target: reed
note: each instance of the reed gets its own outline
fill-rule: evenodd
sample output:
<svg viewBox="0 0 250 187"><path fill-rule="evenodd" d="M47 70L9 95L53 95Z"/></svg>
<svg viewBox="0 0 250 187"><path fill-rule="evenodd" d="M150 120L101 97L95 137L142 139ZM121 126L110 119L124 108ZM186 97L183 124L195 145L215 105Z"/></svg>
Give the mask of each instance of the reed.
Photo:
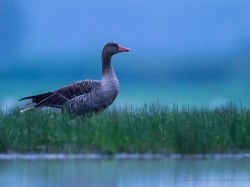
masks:
<svg viewBox="0 0 250 187"><path fill-rule="evenodd" d="M73 116L59 112L35 110L21 114L18 109L8 113L0 112L0 152L18 152L25 153L29 152L50 153L99 153L104 154L127 153L183 153L187 154L200 153L211 153L246 152L250 150L250 110L243 107L238 107L231 105L226 108L211 110L192 108L185 106L180 107L176 106L171 108L157 104L146 104L142 107L136 108L129 106L122 108L112 108L102 113L94 114L86 118Z"/></svg>

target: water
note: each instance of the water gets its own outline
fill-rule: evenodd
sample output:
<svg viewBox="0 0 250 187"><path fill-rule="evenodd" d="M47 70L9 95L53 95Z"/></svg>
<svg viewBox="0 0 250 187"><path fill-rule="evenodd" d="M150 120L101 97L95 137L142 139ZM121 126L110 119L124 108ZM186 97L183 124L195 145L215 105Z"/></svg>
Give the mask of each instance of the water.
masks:
<svg viewBox="0 0 250 187"><path fill-rule="evenodd" d="M90 187L102 186L113 187L129 187L186 186L235 186L250 186L250 158L242 158L226 157L224 158L169 158L147 159L112 159L104 158L87 159L77 158L65 159L61 158L57 159L0 159L0 186L17 187L62 187L66 186L77 187L83 186Z"/></svg>

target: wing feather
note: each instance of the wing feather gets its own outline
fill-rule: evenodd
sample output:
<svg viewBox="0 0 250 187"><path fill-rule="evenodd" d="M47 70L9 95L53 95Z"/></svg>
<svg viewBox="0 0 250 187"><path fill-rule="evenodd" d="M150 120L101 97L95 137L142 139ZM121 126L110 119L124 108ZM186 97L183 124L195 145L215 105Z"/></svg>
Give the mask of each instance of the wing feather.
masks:
<svg viewBox="0 0 250 187"><path fill-rule="evenodd" d="M53 92L50 92L43 94L27 97L20 99L21 100L28 99L32 99L32 102L30 102L35 104L35 107L39 107L48 106L62 108L64 104L70 100L82 95L90 93L94 86L95 87L98 83L99 85L100 81L90 80L84 80L82 81L78 81L74 83L72 83L64 87Z"/></svg>

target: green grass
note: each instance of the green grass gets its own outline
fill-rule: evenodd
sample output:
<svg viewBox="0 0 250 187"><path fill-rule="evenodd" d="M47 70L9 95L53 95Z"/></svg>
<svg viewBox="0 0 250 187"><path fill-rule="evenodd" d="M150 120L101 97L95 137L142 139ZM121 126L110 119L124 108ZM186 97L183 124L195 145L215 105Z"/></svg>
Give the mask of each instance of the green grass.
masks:
<svg viewBox="0 0 250 187"><path fill-rule="evenodd" d="M250 151L250 110L243 107L230 106L226 109L222 111L216 110L212 111L186 107L173 107L173 109L156 104L152 104L138 108L126 107L122 109L111 109L99 114L95 114L88 118L76 117L56 112L43 112L39 110L35 110L20 114L18 110L13 111L7 114L0 112L0 152L19 152L66 153L102 153L106 154L125 153L213 153L244 152Z"/></svg>

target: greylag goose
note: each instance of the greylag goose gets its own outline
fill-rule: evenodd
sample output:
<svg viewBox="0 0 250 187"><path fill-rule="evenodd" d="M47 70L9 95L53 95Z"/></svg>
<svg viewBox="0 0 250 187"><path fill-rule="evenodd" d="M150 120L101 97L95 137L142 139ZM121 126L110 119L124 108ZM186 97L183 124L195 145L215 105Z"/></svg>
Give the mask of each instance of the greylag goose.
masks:
<svg viewBox="0 0 250 187"><path fill-rule="evenodd" d="M31 107L20 111L23 112L33 108L48 107L53 107L57 108L64 109L70 113L78 115L84 115L88 113L101 111L109 107L113 102L118 94L119 88L119 83L111 64L111 57L115 54L122 52L130 51L130 49L121 46L115 43L109 43L104 46L102 53L102 80L83 80L72 83L62 88L55 91L27 97L22 98L19 101L27 99L31 99L31 102L27 105L31 104L35 104Z"/></svg>

